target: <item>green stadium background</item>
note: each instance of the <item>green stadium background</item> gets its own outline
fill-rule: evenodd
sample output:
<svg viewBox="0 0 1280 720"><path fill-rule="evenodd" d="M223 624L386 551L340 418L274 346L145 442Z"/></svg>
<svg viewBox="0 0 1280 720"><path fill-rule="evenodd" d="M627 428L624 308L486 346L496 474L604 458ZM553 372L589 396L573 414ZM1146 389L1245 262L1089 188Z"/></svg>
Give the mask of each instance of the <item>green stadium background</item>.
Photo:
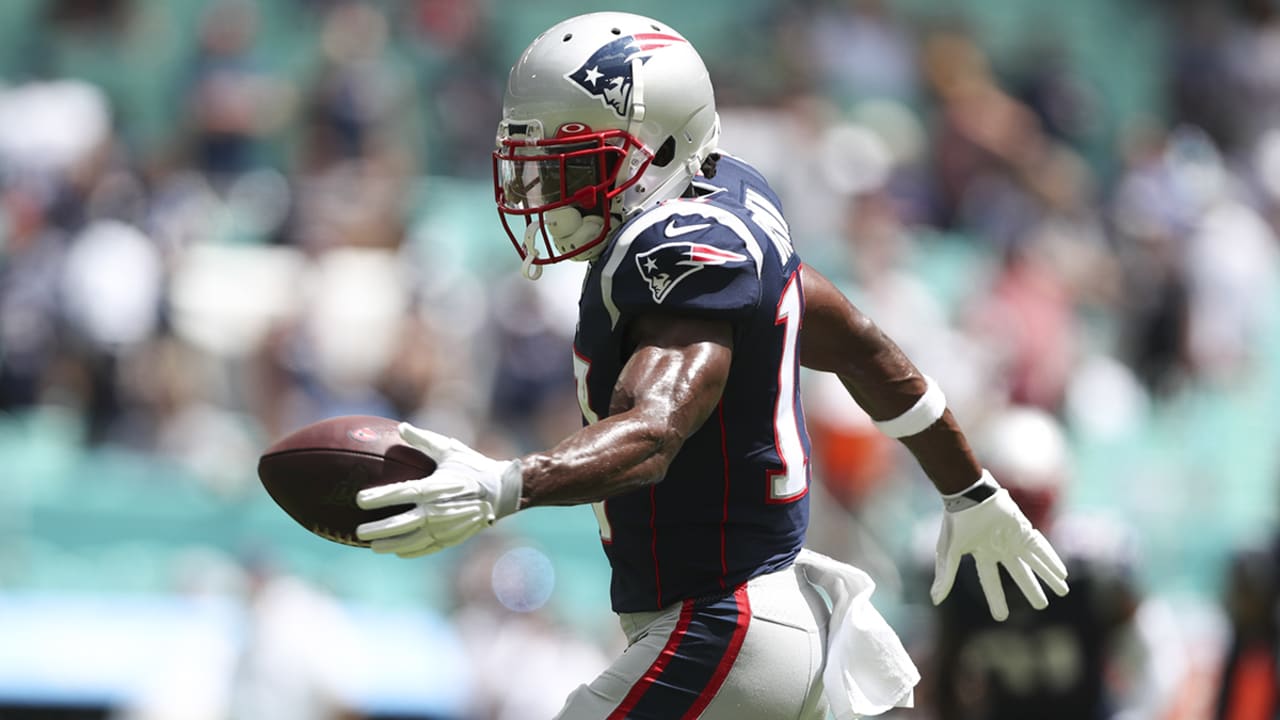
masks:
<svg viewBox="0 0 1280 720"><path fill-rule="evenodd" d="M262 554L275 566L325 588L387 638L394 636L388 617L435 624L452 612L456 551L408 563L325 542L296 527L259 488L252 463L239 467L240 476L211 483L187 463L120 444L94 441L77 406L46 400L0 408L0 682L0 700L24 706L91 707L125 703L130 684L93 670L113 664L112 640L156 648L146 637L183 622L179 568L191 560L233 566ZM1280 316L1270 310L1280 298L1280 286L1273 283L1249 365L1227 381L1191 378L1139 409L1139 419L1118 433L1096 434L1069 425L1074 479L1066 501L1075 510L1109 510L1125 518L1138 541L1143 590L1199 617L1215 618L1227 559L1235 549L1270 535L1277 516L1274 410L1280 402ZM900 23L917 31L959 19L987 53L999 76L1012 79L1030 67L1029 45L1047 37L1076 77L1093 92L1089 131L1071 140L1097 181L1099 207L1125 168L1118 149L1126 129L1141 121L1172 122L1176 119L1169 56L1179 39L1178 10L1194 5L1123 0L1030 1L963 0L947 3L903 0L886 3ZM0 83L13 87L37 79L80 79L100 88L109 104L118 151L138 173L171 172L185 161L178 150L187 117L180 95L209 3L192 0L138 0L116 3L125 21L60 27L54 19L60 7L75 16L77 3L8 0L0 4ZM446 82L458 66L401 25L434 2L372 2L392 22L380 63L412 88L393 131L414 156L400 211L404 252L430 272L464 273L494 291L518 268L493 212L487 157L457 157L456 138L436 130L454 109L437 105L432 88ZM773 32L779 20L841 3L730 2L615 2L612 7L664 18L695 42L717 78L730 77L726 105L761 106L782 102L788 81ZM589 508L564 508L523 513L502 523L511 536L545 554L555 571L547 612L569 632L614 648L607 593L608 575ZM258 26L251 52L257 70L303 87L319 65L324 2L272 0L255 3ZM905 266L945 303L959 305L996 261L996 251L961 228L920 228ZM478 13L487 67L500 75L537 31L594 3L488 1ZM870 524L892 557L905 557L911 544L910 518L930 510L930 496L908 469L897 471L906 490L886 490L888 514ZM363 698L368 714L455 717L463 700L439 683L423 683L437 690L372 689ZM85 631L88 646L66 651L93 657L69 677L22 667L31 657L50 659L39 624L58 621ZM254 142L253 167L287 170L295 163L304 132L295 116ZM210 219L199 243L218 248L277 247L229 206ZM887 613L909 634L924 605L908 586L886 591ZM484 432L507 436L507 448L526 448L536 432L497 424ZM0 222L0 271L15 259L10 215ZM863 100L855 90L830 88L827 99L846 110ZM246 413L244 433L262 449L274 438ZM1085 327L1110 328L1113 320L1089 307L1078 309ZM463 117L459 124L492 128L497 117ZM911 97L903 102L910 112L927 117L928 104ZM853 273L832 272L855 288Z"/></svg>

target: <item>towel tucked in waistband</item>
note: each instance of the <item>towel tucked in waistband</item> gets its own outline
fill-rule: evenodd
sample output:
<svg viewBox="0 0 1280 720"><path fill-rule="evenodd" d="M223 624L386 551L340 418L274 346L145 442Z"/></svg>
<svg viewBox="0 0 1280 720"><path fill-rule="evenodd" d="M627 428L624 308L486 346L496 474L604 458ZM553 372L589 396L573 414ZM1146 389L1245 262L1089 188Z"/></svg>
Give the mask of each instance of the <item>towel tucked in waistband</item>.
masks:
<svg viewBox="0 0 1280 720"><path fill-rule="evenodd" d="M795 563L808 582L824 591L832 604L827 643L827 661L823 676L826 697L836 720L851 720L856 717L879 715L895 707L912 707L914 700L914 686L920 681L920 675L897 635L870 602L876 584L865 571L806 549L801 552Z"/></svg>

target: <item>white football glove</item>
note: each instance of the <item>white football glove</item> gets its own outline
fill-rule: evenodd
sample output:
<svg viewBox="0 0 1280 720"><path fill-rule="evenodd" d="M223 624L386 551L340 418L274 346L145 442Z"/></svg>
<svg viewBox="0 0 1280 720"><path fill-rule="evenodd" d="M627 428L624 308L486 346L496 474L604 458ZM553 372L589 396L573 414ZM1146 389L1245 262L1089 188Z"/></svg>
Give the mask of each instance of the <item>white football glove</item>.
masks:
<svg viewBox="0 0 1280 720"><path fill-rule="evenodd" d="M1035 576L1039 576L1058 596L1065 596L1068 591L1066 567L1040 531L1034 528L1006 490L998 485L988 472L984 471L982 478L975 486L955 495L943 496L946 507L938 540L934 582L930 592L934 605L941 603L951 591L962 555L973 554L980 583L993 618L1000 622L1007 619L1009 612L998 568L1002 565L1035 609L1047 608L1048 600Z"/></svg>
<svg viewBox="0 0 1280 720"><path fill-rule="evenodd" d="M361 490L356 496L357 505L364 509L374 509L403 504L414 505L411 509L390 517L361 524L356 529L357 538L371 542L372 549L379 553L394 553L404 558L426 555L460 543L518 508L522 490L521 463L517 460L494 460L455 439L401 422L399 432L405 442L421 450L438 464L436 470L428 477Z"/></svg>

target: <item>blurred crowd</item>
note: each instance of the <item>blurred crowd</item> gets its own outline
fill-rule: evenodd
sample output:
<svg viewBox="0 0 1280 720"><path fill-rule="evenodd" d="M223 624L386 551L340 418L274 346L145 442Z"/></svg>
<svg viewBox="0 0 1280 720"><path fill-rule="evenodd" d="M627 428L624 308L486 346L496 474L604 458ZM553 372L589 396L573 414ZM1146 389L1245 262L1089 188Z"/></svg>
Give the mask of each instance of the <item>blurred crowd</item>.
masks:
<svg viewBox="0 0 1280 720"><path fill-rule="evenodd" d="M254 494L256 454L275 437L324 416L358 413L410 419L504 456L552 444L580 424L568 355L580 274L557 267L534 285L520 278L490 209L489 161L507 67L534 31L579 10L557 2L558 15L478 0L183 0L49 0L25 3L28 24L0 65L0 416L13 420L54 409L74 417L75 445L87 454L106 447L178 464L218 497ZM1157 39L1149 67L1108 67L1106 72L1151 74L1152 104L1124 114L1052 27L1034 27L997 55L966 15L913 12L890 0L756 1L733 15L736 44L689 24L717 84L726 150L756 164L780 192L799 252L845 288L947 391L953 410L977 437L1015 413L1039 413L1063 448L1113 447L1173 418L1203 443L1252 447L1250 477L1280 470L1266 416L1233 416L1217 427L1192 416L1204 397L1255 398L1231 407L1264 409L1279 397L1280 9L1272 0L1083 3L1080 14L1109 6ZM1116 518L1060 523L1086 540L1061 542L1107 555L1101 605L1076 624L1121 629L1088 639L1089 662L1109 710L1082 717L1251 719L1231 693L1239 658L1270 658L1271 695L1275 704L1277 558L1268 537L1227 537L1242 553L1203 593L1213 611L1172 624L1141 558L1157 549ZM948 657L977 680L976 657L929 634L947 624L917 604L918 511L935 501L910 460L821 378L809 375L806 399L814 444L816 549L866 566L894 602L923 664ZM1138 478L1096 463L1054 470L1045 517L1076 510L1158 508L1189 529L1226 469L1173 460ZM534 642L553 630L541 619L516 627L481 662L505 662L537 644L551 657L578 647ZM488 584L461 577L459 628L481 628ZM976 694L914 715L994 719ZM1270 482L1244 500L1272 520L1280 503ZM546 667L587 668L600 660L584 647ZM477 717L521 717L496 698ZM563 695L562 683L538 676L524 685ZM1249 428L1251 437L1214 438L1228 428ZM158 46L175 62L150 65ZM926 704L956 688L921 693ZM676 4L666 19L683 29Z"/></svg>

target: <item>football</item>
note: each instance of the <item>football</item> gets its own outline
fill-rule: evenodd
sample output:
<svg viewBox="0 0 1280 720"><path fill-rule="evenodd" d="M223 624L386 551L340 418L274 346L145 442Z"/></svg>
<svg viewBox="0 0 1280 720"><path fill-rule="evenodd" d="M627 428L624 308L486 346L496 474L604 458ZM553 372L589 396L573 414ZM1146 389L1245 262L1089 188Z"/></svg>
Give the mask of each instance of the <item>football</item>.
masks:
<svg viewBox="0 0 1280 720"><path fill-rule="evenodd" d="M374 416L354 415L333 417L302 427L271 445L261 456L258 465L258 475L267 493L291 518L316 535L341 544L366 547L370 544L358 539L355 533L358 524L391 516L412 507L404 504L370 511L359 508L354 498L361 489L425 477L435 471L435 463L421 451L403 442L397 430L398 421Z"/></svg>

